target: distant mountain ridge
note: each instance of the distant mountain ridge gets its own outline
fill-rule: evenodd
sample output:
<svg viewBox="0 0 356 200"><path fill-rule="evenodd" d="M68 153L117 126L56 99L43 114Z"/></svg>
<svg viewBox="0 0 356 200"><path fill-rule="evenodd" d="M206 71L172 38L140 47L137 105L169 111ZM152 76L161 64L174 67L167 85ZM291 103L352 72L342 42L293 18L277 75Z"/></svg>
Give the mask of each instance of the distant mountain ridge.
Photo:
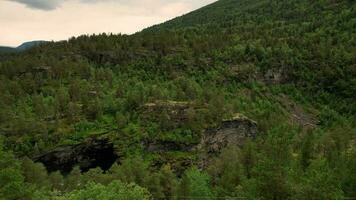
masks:
<svg viewBox="0 0 356 200"><path fill-rule="evenodd" d="M40 45L44 43L47 43L48 41L41 40L37 40L35 41L31 41L22 43L22 44L17 47L10 47L4 46L0 46L0 53L11 53L24 51L33 47L36 46Z"/></svg>
<svg viewBox="0 0 356 200"><path fill-rule="evenodd" d="M3 46L0 46L0 53L9 53L16 52L16 48Z"/></svg>

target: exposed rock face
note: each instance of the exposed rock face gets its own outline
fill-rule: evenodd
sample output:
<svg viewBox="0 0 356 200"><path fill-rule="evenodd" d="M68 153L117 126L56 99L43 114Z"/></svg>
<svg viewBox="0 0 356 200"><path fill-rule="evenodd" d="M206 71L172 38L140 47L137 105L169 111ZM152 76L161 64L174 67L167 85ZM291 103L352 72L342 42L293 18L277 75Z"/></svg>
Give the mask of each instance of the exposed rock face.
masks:
<svg viewBox="0 0 356 200"><path fill-rule="evenodd" d="M33 159L34 161L43 163L46 167L49 172L58 171L58 170L64 173L69 173L74 166L79 166L82 171L87 171L91 168L100 167L104 170L109 169L113 163L117 160L118 156L115 154L113 144L108 141L109 140L103 139L104 140L93 138L91 138L80 144L76 145L72 145L62 146L38 156Z"/></svg>
<svg viewBox="0 0 356 200"><path fill-rule="evenodd" d="M301 106L296 103L286 95L281 95L278 99L278 100L285 110L289 113L290 113L290 122L293 124L299 125L301 127L305 130L313 129L317 127L319 123L319 121L316 113L308 112Z"/></svg>
<svg viewBox="0 0 356 200"><path fill-rule="evenodd" d="M257 133L257 123L240 114L236 114L230 119L224 120L218 128L211 128L204 131L201 142L196 146L172 143L173 142L165 142L147 143L145 144L146 148L149 152L184 151L190 151L194 149L203 149L209 152L219 152L223 148L230 144L242 146L247 138L255 138ZM184 123L188 118L188 110L191 109L197 110L202 109L191 103L187 102L165 101L155 101L157 102L145 104L143 108L143 116L154 115L153 118L159 118L155 115L159 115L165 112L169 116L169 120L174 123Z"/></svg>
<svg viewBox="0 0 356 200"><path fill-rule="evenodd" d="M179 162L179 167L186 166L193 163L191 155L195 155L198 153L204 153L199 159L204 163L208 163L212 156L219 153L224 148L229 145L242 146L245 142L247 138L255 138L257 134L257 123L241 114L236 114L230 119L222 121L220 125L216 128L210 128L203 131L200 142L186 144L172 141L164 141L149 139L146 141L141 141L141 145L146 152L156 154L162 157L167 156L167 161L171 158L169 153L176 152L186 153L187 157L180 157L178 161L175 158L175 162ZM34 161L40 162L44 164L49 172L60 170L63 173L69 173L74 166L78 166L85 172L91 168L100 167L104 170L108 170L119 157L115 152L113 143L105 139L90 138L81 144L62 146L34 158ZM188 118L187 113L189 109L200 109L195 107L191 103L185 102L163 102L159 101L154 103L146 104L143 111L148 112L142 116L150 115L154 118L157 113L165 112L174 123L183 123ZM158 162L165 162L163 159Z"/></svg>
<svg viewBox="0 0 356 200"><path fill-rule="evenodd" d="M227 74L228 77L239 80L240 81L250 82L251 81L256 80L258 74L257 73L256 67L252 64L250 63L243 63L245 64L235 65L230 67L229 74Z"/></svg>
<svg viewBox="0 0 356 200"><path fill-rule="evenodd" d="M219 153L223 148L227 146L232 145L242 146L248 137L254 139L257 135L257 123L249 119L241 114L235 114L235 116L231 119L223 121L221 125L217 128L211 129L206 130L204 135L199 146L199 149L202 149L208 153Z"/></svg>
<svg viewBox="0 0 356 200"><path fill-rule="evenodd" d="M276 68L278 69L270 69L265 73L263 78L265 83L272 84L278 84L283 83L288 79L286 74L285 69L281 68Z"/></svg>
<svg viewBox="0 0 356 200"><path fill-rule="evenodd" d="M167 101L157 101L153 103L148 103L144 105L143 110L143 116L149 116L153 114L158 115L159 115L165 112L169 117L171 121L178 123L179 123L183 122L187 120L187 112L191 105L191 103L187 102ZM159 117L157 116L153 116L157 118Z"/></svg>
<svg viewBox="0 0 356 200"><path fill-rule="evenodd" d="M154 142L146 143L145 146L146 151L151 152L159 153L173 151L191 151L194 147L196 145L189 145L181 144L173 142L169 142L165 141L166 142L161 142L157 141L159 142Z"/></svg>

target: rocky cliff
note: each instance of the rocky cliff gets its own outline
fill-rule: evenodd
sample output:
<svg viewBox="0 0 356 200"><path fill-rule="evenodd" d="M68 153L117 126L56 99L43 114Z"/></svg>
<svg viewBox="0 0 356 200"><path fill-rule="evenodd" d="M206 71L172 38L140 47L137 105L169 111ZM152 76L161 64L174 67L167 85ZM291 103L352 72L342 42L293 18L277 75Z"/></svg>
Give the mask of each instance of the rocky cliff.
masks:
<svg viewBox="0 0 356 200"><path fill-rule="evenodd" d="M202 136L200 142L191 144L184 144L171 141L142 141L142 147L148 154L158 154L163 155L172 152L185 152L189 154L193 154L198 155L198 160L205 162L215 155L219 154L222 149L230 145L243 146L247 138L253 139L256 138L258 132L257 123L241 114L237 113L232 118L224 120L216 127L212 127L207 129L202 132ZM119 155L114 149L114 144L107 139L100 139L92 137L79 144L73 145L61 146L51 151L35 157L35 161L43 163L50 172L59 170L63 173L67 173L71 171L74 166L79 166L83 172L91 168L100 167L104 170L109 169L114 162L118 161ZM186 112L189 107L190 103L184 102L155 102L157 103L146 104L144 112L152 114L159 113L163 110L167 111L171 118L178 123L186 118ZM183 163L192 161L183 159Z"/></svg>
<svg viewBox="0 0 356 200"><path fill-rule="evenodd" d="M218 153L225 147L230 145L243 146L243 145L247 138L253 139L256 138L258 132L257 123L254 121L241 114L237 113L230 119L224 120L219 127L206 130L199 145L199 149L203 149L206 153Z"/></svg>

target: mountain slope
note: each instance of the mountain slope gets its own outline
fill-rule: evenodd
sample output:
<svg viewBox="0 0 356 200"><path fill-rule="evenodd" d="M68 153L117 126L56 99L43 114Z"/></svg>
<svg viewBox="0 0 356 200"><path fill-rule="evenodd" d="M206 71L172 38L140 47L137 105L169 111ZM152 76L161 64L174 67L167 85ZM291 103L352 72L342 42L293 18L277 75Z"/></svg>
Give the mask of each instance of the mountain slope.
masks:
<svg viewBox="0 0 356 200"><path fill-rule="evenodd" d="M109 34L85 35L65 41L47 43L5 58L0 63L0 148L1 160L0 170L7 170L9 165L20 178L8 179L22 191L29 187L45 196L68 193L65 197L86 194L90 191L105 191L106 185L116 180L126 183L135 183L147 189L155 199L188 198L204 197L208 198L287 199L343 199L355 196L354 168L355 164L355 108L356 81L355 66L355 2L344 0L297 1L253 0L220 0L201 9L132 35ZM31 191L12 198L12 192L0 182L0 192L7 191L5 198L14 199L27 198ZM50 172L59 170L67 176L54 173L48 178L46 168ZM46 165L44 166L25 158L27 156ZM146 190L134 187L142 193L147 194Z"/></svg>
<svg viewBox="0 0 356 200"><path fill-rule="evenodd" d="M23 43L17 47L10 47L0 46L0 53L11 53L24 51L34 47L38 46L42 44L47 43L47 41L37 40L39 41L32 41Z"/></svg>
<svg viewBox="0 0 356 200"><path fill-rule="evenodd" d="M339 18L343 16L345 20L353 17L353 10L356 8L352 1L328 1L316 1L312 2L304 0L300 1L293 0L289 1L261 0L221 0L212 4L182 16L158 25L149 28L146 30L155 29L167 29L186 28L192 26L198 26L215 24L220 27L231 28L231 26L250 23L262 25L267 22L274 23L283 21L288 22L291 24L301 22L313 22L317 17L321 17L320 24L321 25L326 15L333 15ZM336 22L341 19L335 19ZM351 23L353 22L347 21L346 23ZM332 27L334 24L330 24Z"/></svg>
<svg viewBox="0 0 356 200"><path fill-rule="evenodd" d="M23 43L19 46L15 48L19 51L22 51L38 46L42 44L47 43L47 41L39 40L35 41L32 41Z"/></svg>
<svg viewBox="0 0 356 200"><path fill-rule="evenodd" d="M14 52L17 50L14 48L10 47L0 46L0 53L9 53Z"/></svg>
<svg viewBox="0 0 356 200"><path fill-rule="evenodd" d="M254 61L258 68L265 71L275 68L300 84L313 92L318 92L322 88L339 96L353 97L356 91L350 88L355 88L355 68L354 64L356 43L353 30L355 26L355 4L349 1L286 1L256 0L252 1L236 0L222 0L181 17L147 29L144 31L160 31L175 30L198 27L202 29L217 30L221 33L226 34L232 33L236 37L234 42L241 47L249 47L252 52L250 56L256 56L258 62ZM272 64L268 59L274 59ZM274 62L278 59L279 63Z"/></svg>

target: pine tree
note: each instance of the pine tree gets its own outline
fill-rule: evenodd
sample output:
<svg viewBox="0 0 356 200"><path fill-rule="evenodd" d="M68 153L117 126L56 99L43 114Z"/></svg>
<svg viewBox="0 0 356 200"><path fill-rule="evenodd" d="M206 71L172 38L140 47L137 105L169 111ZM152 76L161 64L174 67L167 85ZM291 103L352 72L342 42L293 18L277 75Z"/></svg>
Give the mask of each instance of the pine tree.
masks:
<svg viewBox="0 0 356 200"><path fill-rule="evenodd" d="M77 189L79 189L83 187L82 176L81 171L79 167L74 167L73 169L67 177L66 176L65 183L65 191L71 191Z"/></svg>
<svg viewBox="0 0 356 200"><path fill-rule="evenodd" d="M189 169L185 172L179 187L179 190L178 199L203 199L201 198L208 199L214 199L214 197L210 187L210 177L206 174L200 171L195 167Z"/></svg>
<svg viewBox="0 0 356 200"><path fill-rule="evenodd" d="M236 146L231 146L224 149L220 155L209 165L208 171L211 177L212 177L212 181L216 188L218 196L229 196L235 194L236 189L241 183L244 177L243 176L242 165L241 167L239 156L239 151Z"/></svg>
<svg viewBox="0 0 356 200"><path fill-rule="evenodd" d="M22 166L23 172L25 179L26 182L36 185L39 188L46 188L48 189L50 185L46 168L44 167L42 163L35 163L30 159L26 157L22 160Z"/></svg>
<svg viewBox="0 0 356 200"><path fill-rule="evenodd" d="M0 199L7 199L11 200L20 199L25 196L28 191L24 182L25 178L22 174L21 167L21 163L17 160L16 160L14 156L11 152L7 152L3 150L3 145L2 138L0 135Z"/></svg>
<svg viewBox="0 0 356 200"><path fill-rule="evenodd" d="M341 188L341 184L339 180L335 176L334 172L330 169L326 160L324 159L317 159L313 160L309 167L308 167L301 183L301 188L295 195L295 199L345 199L344 193Z"/></svg>
<svg viewBox="0 0 356 200"><path fill-rule="evenodd" d="M64 191L65 187L64 182L64 177L62 175L59 171L58 171L51 173L49 176L49 180L51 184L52 190L63 191Z"/></svg>

